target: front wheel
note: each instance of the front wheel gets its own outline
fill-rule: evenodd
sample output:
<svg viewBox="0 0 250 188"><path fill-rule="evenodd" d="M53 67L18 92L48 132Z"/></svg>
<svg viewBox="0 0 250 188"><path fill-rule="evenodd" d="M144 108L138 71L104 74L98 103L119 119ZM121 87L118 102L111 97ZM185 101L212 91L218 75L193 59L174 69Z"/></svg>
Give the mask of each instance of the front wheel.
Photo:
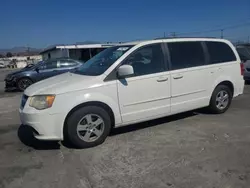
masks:
<svg viewBox="0 0 250 188"><path fill-rule="evenodd" d="M111 126L111 120L109 115L106 110L100 107L96 106L87 106L79 109L75 111L71 114L67 120L65 127L65 132L67 140L71 142L72 144L78 148L84 148L93 147L103 143L110 132Z"/></svg>
<svg viewBox="0 0 250 188"><path fill-rule="evenodd" d="M211 98L209 107L210 111L211 112L217 114L223 113L227 111L231 103L233 95L232 92L228 86L224 85L220 85L216 87L213 93Z"/></svg>
<svg viewBox="0 0 250 188"><path fill-rule="evenodd" d="M22 78L18 80L17 84L17 88L21 91L23 91L33 83L29 78Z"/></svg>

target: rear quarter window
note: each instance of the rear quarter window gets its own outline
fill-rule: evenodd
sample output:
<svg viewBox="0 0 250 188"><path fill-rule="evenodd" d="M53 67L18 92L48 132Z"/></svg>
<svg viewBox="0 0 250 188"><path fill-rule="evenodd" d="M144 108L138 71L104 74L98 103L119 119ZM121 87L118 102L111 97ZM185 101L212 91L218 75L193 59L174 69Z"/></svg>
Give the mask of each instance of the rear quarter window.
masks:
<svg viewBox="0 0 250 188"><path fill-rule="evenodd" d="M229 62L236 61L236 57L233 51L229 45L227 44L222 42L218 42L208 41L209 42L205 42L207 47L210 59L209 62L210 64L225 63Z"/></svg>

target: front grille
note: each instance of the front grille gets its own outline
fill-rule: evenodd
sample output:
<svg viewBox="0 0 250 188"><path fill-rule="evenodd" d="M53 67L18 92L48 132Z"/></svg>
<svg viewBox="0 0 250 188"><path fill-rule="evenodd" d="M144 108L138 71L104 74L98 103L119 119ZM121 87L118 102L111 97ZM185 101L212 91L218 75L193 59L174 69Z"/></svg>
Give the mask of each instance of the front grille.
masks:
<svg viewBox="0 0 250 188"><path fill-rule="evenodd" d="M11 75L7 75L5 79L7 81L11 81L13 78L13 76Z"/></svg>
<svg viewBox="0 0 250 188"><path fill-rule="evenodd" d="M28 96L24 94L22 97L21 104L21 109L23 109L28 99Z"/></svg>

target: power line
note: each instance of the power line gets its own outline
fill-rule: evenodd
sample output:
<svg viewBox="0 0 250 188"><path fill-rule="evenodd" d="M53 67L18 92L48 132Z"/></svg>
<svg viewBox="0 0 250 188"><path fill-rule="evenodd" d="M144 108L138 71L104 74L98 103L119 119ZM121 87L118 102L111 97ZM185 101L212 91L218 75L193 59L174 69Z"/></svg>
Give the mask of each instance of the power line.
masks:
<svg viewBox="0 0 250 188"><path fill-rule="evenodd" d="M229 26L215 29L212 29L200 31L191 32L181 33L176 33L179 35L191 35L196 34L209 33L219 31L221 31L222 35L224 31L225 30L232 29L242 27L247 26L249 25L250 27L250 22L246 23L243 23Z"/></svg>

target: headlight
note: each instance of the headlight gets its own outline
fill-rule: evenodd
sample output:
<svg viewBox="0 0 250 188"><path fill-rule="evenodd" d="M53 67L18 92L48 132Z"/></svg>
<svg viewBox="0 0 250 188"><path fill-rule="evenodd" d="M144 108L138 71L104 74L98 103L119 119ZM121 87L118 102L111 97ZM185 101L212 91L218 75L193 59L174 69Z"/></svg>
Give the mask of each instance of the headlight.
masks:
<svg viewBox="0 0 250 188"><path fill-rule="evenodd" d="M49 108L52 106L55 98L55 95L39 95L31 97L30 104L29 104L30 106L35 108L36 109L41 110Z"/></svg>
<svg viewBox="0 0 250 188"><path fill-rule="evenodd" d="M10 80L9 81L13 79L15 77L12 75L7 75L6 78L6 80Z"/></svg>

